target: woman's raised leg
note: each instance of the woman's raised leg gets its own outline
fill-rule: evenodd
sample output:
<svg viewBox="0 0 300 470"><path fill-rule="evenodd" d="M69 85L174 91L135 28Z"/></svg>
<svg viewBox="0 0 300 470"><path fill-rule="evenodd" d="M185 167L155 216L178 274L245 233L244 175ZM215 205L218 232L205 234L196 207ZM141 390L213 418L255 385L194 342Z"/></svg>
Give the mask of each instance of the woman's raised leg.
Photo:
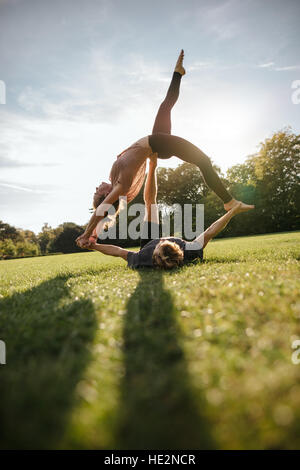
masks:
<svg viewBox="0 0 300 470"><path fill-rule="evenodd" d="M179 92L181 79L185 72L183 65L184 52L182 49L177 61L171 82L166 96L164 100L161 104L159 108L158 112L156 116L153 128L152 133L162 133L171 134L171 111L177 100L179 96Z"/></svg>
<svg viewBox="0 0 300 470"><path fill-rule="evenodd" d="M197 147L188 141L180 137L171 135L161 134L156 134L149 136L149 143L154 153L157 153L159 158L170 158L171 156L175 156L186 162L194 164L198 166L208 187L215 192L218 197L223 201L225 210L229 210L233 208L237 202L231 195L225 187L223 183L213 167L209 157ZM251 209L255 206L249 206L245 204L244 207Z"/></svg>

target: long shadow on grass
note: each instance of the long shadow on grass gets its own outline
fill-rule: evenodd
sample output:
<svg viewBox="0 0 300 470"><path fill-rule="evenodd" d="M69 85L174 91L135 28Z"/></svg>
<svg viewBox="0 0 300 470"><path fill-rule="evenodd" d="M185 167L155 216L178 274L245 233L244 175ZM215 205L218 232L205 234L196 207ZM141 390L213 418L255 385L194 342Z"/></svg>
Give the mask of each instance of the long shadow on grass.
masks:
<svg viewBox="0 0 300 470"><path fill-rule="evenodd" d="M17 293L0 302L0 337L6 342L7 354L7 364L1 367L0 376L0 448L52 448L58 445L73 404L75 387L89 361L89 352L88 347L93 338L96 327L93 305L89 300L72 301L67 283L70 276L58 276L22 293Z"/></svg>
<svg viewBox="0 0 300 470"><path fill-rule="evenodd" d="M139 283L127 304L127 313L124 317L124 351L125 373L121 388L120 425L116 445L123 449L208 449L214 446L210 435L208 423L199 410L203 404L199 395L195 398L187 369L187 365L181 345L181 338L180 329L176 320L175 310L170 293L164 288L163 277L162 273L141 271Z"/></svg>

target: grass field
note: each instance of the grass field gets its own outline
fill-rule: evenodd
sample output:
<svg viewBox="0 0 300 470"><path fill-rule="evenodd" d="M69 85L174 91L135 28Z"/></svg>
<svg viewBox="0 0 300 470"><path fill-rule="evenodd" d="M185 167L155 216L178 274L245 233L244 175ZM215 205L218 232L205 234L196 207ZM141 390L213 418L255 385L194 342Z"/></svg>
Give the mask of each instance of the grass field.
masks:
<svg viewBox="0 0 300 470"><path fill-rule="evenodd" d="M7 363L0 366L0 448L78 448L133 449L266 448L300 448L300 366L292 363L292 342L300 337L299 258L300 232L213 241L205 251L205 262L168 273L129 270L124 262L95 253L85 253L5 261L0 261L0 339L6 341Z"/></svg>

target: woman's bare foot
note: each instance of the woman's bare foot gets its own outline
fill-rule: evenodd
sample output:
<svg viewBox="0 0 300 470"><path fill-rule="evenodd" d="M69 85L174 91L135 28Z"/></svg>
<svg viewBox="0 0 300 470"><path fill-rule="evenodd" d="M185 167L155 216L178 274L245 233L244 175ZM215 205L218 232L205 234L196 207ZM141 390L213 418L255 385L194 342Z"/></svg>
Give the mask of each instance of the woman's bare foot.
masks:
<svg viewBox="0 0 300 470"><path fill-rule="evenodd" d="M226 211L233 210L233 209L237 211L236 213L245 212L253 209L256 207L253 205L249 205L237 200L233 199L232 200L225 204L224 203L224 207Z"/></svg>
<svg viewBox="0 0 300 470"><path fill-rule="evenodd" d="M184 75L186 72L184 67L183 66L184 53L183 49L182 49L178 58L174 71L180 73L182 75Z"/></svg>

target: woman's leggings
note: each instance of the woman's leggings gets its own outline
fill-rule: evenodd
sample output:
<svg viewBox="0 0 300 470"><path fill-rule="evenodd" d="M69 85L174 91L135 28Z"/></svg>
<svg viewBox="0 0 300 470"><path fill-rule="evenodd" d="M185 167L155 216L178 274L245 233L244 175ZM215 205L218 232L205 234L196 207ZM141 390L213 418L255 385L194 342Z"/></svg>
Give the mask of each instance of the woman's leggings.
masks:
<svg viewBox="0 0 300 470"><path fill-rule="evenodd" d="M218 197L225 203L227 203L233 198L228 191L227 191L218 175L214 169L208 156L203 153L200 149L188 141L180 137L172 135L160 133L149 135L149 143L153 152L158 154L158 158L166 159L175 156L186 162L194 164L198 166L208 187L215 192Z"/></svg>
<svg viewBox="0 0 300 470"><path fill-rule="evenodd" d="M182 76L179 72L174 72L167 94L164 100L160 106L157 114L155 120L152 132L152 134L160 133L171 134L171 111L177 100L179 96L179 92L180 84Z"/></svg>
<svg viewBox="0 0 300 470"><path fill-rule="evenodd" d="M170 86L165 99L160 106L159 110L156 117L152 133L149 137L149 143L153 152L157 153L159 158L166 159L175 156L186 162L194 164L198 166L208 187L216 193L219 198L225 203L229 202L232 198L214 169L208 156L203 153L200 149L186 140L176 136L170 135L171 131L171 110L178 99L179 93L180 83L182 75L178 72L174 72Z"/></svg>

